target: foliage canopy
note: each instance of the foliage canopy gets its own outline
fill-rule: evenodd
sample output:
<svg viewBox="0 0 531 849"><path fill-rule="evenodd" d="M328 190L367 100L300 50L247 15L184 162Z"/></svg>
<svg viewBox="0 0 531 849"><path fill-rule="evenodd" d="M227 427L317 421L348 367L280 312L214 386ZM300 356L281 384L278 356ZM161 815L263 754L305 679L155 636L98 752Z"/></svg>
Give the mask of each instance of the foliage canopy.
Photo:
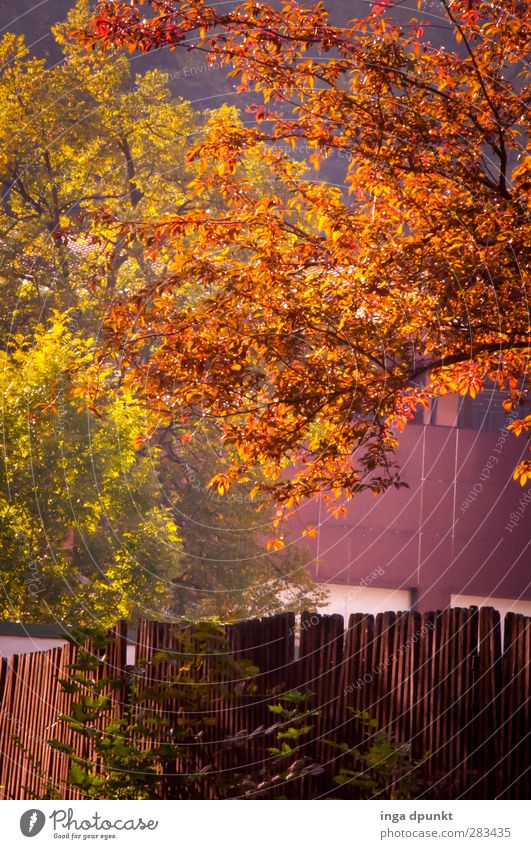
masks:
<svg viewBox="0 0 531 849"><path fill-rule="evenodd" d="M431 397L448 392L476 395L491 380L506 393L507 412L524 401L530 333L527 293L530 161L525 152L528 105L528 11L516 0L497 3L437 0L429 17L444 28L446 48L431 42L429 20L398 24L391 0L374 4L369 15L345 28L331 26L322 2L308 9L291 0L276 6L251 0L224 9L201 0L151 0L147 3L102 2L84 39L95 48L113 46L146 51L163 46L206 51L210 61L229 64L241 90L255 89L254 122L244 126L229 113L212 115L206 134L187 156L198 168L193 190L200 196L215 191L223 198L224 209L189 209L160 219L156 224L124 222L122 237L139 239L153 256L169 251L169 273L115 307L108 327L126 384L139 385L161 420L180 420L193 432L199 421L221 422L225 444L234 448L235 461L213 480L222 492L259 464L268 477L264 485L286 509L321 490L351 494L366 488L378 492L400 481L392 458L398 432ZM345 192L304 175L279 145L310 146L313 168L338 152L346 159ZM248 156L259 156L277 179L274 191L250 183L241 167ZM181 292L193 282L205 295L192 304L182 304ZM524 484L531 470L526 460L515 473ZM530 428L530 416L513 428Z"/></svg>

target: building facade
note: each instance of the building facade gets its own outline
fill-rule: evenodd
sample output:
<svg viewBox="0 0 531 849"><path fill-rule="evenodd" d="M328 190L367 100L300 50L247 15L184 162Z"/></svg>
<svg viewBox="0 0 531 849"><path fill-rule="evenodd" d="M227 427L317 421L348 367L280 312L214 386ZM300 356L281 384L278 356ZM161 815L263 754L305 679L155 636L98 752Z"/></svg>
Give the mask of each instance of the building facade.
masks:
<svg viewBox="0 0 531 849"><path fill-rule="evenodd" d="M309 570L316 581L326 583L330 591L329 605L322 611L348 614L355 611L372 612L413 608L420 611L473 604L492 604L503 613L511 610L531 616L531 553L530 549L531 505L531 483L525 488L512 478L515 467L527 450L527 444L506 429L511 419L502 409L500 394L490 390L473 399L449 394L436 400L429 411L424 411L402 433L397 457L407 489L391 489L379 497L363 493L346 504L347 516L336 521L317 498L301 509L301 519L318 527L317 537L310 541L312 558Z"/></svg>

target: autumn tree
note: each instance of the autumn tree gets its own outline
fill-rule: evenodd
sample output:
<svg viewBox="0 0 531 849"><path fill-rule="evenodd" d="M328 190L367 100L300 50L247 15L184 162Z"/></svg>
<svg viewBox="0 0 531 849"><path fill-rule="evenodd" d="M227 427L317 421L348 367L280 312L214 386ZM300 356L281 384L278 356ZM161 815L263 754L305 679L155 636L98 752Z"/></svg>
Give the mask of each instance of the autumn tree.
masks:
<svg viewBox="0 0 531 849"><path fill-rule="evenodd" d="M145 442L146 414L134 388L114 393L114 378L107 383L105 400L95 410L75 382L93 358L101 345L104 320L115 298L133 298L140 287L167 274L170 251L146 255L139 239L127 239L115 229L114 218L155 222L162 216L191 206L200 209L224 204L217 192L193 194L198 167L186 161L186 152L203 133L204 120L190 105L170 95L167 77L155 69L132 79L127 57L89 52L68 41L67 32L88 22L88 3L80 1L54 33L65 60L52 68L30 56L22 38L7 34L0 42L0 176L3 184L0 217L2 306L0 312L3 456L0 478L0 541L3 593L1 616L11 619L90 621L94 617L108 624L127 616L205 615L215 592L224 599L218 614L262 613L283 603L279 594L293 584L311 591L311 582L295 554L280 564L278 554L266 551L255 520L254 506L243 498L232 503L215 501L202 518L198 511L200 495L181 470L192 463L201 488L214 474L211 455L181 441L183 430L164 429ZM246 169L250 181L266 178L260 162ZM181 291L181 303L193 303L197 289L192 283ZM179 455L170 447L178 440Z"/></svg>
<svg viewBox="0 0 531 849"><path fill-rule="evenodd" d="M141 387L148 405L163 421L178 420L192 432L196 423L211 419L222 426L224 443L234 449L234 461L213 479L222 493L258 464L267 476L265 485L286 508L314 492L354 493L366 487L376 492L400 481L392 458L399 430L429 398L448 392L476 395L491 381L506 393L506 411L525 403L529 349L527 278L529 159L525 154L528 107L528 8L516 0L496 3L438 0L407 23L397 23L392 0L374 3L368 16L342 28L330 25L322 2L308 8L290 0L277 5L250 0L225 9L201 0L159 0L130 4L116 1L99 3L90 31L77 34L96 49L114 46L147 51L160 47L201 51L213 62L224 62L242 91L255 90L254 122L243 125L227 116L212 116L209 134L188 154L199 170L194 189L200 193L218 192L224 198L225 210L190 210L163 218L154 226L123 222L122 237L141 239L147 251L173 248L169 274L119 305L108 327L126 382ZM336 152L346 159L345 190L319 182L311 172L301 176L282 148L308 144L313 169ZM259 154L285 191L265 192L245 179L241 167L247 156ZM179 294L192 280L205 291L204 299L183 307ZM443 31L444 45L430 34L434 20ZM531 472L529 462L516 471L523 484Z"/></svg>

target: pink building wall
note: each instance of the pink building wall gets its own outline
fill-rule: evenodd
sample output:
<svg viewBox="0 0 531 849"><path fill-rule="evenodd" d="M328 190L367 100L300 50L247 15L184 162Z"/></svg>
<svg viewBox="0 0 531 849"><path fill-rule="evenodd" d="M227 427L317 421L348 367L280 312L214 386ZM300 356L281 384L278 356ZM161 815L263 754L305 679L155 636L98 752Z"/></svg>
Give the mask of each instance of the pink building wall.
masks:
<svg viewBox="0 0 531 849"><path fill-rule="evenodd" d="M449 606L452 595L484 596L531 600L531 556L529 546L531 521L531 485L523 488L511 478L514 470L527 445L501 427L486 432L464 427L409 424L402 435L398 458L408 489L392 489L376 499L372 494L357 495L347 506L347 517L336 521L316 499L301 508L300 515L303 522L319 526L318 536L307 543L312 552L311 574L319 582L358 585L373 573L370 586L410 590L413 606L420 611Z"/></svg>

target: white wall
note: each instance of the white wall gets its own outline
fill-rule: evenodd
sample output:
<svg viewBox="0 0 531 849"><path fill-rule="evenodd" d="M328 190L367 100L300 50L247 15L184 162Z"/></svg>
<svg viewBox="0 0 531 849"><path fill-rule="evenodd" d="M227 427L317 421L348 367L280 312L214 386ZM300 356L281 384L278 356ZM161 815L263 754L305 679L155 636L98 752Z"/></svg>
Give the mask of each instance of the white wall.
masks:
<svg viewBox="0 0 531 849"><path fill-rule="evenodd" d="M349 614L360 612L374 615L378 613L390 611L402 611L411 609L411 594L409 590L403 590L369 587L363 587L344 584L327 584L326 586L329 596L329 603L318 608L318 613L329 614L336 613L343 616L347 626Z"/></svg>
<svg viewBox="0 0 531 849"><path fill-rule="evenodd" d="M52 648L65 645L66 641L59 638L36 637L22 636L14 636L0 635L0 656L4 657L8 657L15 654L21 654L30 653L38 651L45 651Z"/></svg>
<svg viewBox="0 0 531 849"><path fill-rule="evenodd" d="M464 607L475 606L480 607L484 606L493 607L499 611L502 620L506 613L510 612L522 614L531 617L531 601L510 599L493 597L487 597L453 594L451 597L451 607Z"/></svg>

